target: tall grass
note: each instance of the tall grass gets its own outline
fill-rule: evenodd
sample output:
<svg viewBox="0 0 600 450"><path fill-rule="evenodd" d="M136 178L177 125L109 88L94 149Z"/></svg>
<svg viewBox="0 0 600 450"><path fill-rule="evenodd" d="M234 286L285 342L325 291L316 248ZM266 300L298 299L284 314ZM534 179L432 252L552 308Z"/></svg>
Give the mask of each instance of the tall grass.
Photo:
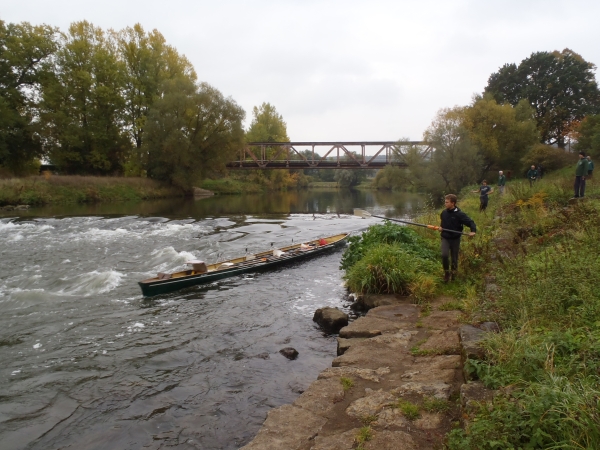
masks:
<svg viewBox="0 0 600 450"><path fill-rule="evenodd" d="M499 322L503 331L489 336L485 343L487 360L468 362L468 369L475 374L489 387L499 389L505 393L495 399L492 405L483 405L471 416L466 430L454 430L449 437L449 449L505 449L512 448L593 449L600 448L600 288L600 201L596 200L600 192L594 180L588 183L586 195L588 200L571 203L573 178L570 174L546 178L531 187L526 183L515 182L510 184L505 195L489 201L495 213L481 219L483 226L490 237L489 245L481 247L484 272L494 276L498 290L491 296L481 289L481 303L476 306ZM498 248L501 244L503 256L499 257Z"/></svg>

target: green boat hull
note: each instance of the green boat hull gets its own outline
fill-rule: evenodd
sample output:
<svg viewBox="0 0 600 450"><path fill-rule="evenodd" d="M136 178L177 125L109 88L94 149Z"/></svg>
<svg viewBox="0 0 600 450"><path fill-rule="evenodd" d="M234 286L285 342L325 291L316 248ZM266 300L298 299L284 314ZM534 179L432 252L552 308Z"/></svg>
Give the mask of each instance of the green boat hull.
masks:
<svg viewBox="0 0 600 450"><path fill-rule="evenodd" d="M211 283L215 281L240 275L245 273L266 271L310 258L325 253L345 244L347 238L343 238L338 241L309 250L288 256L283 256L255 264L236 267L201 274L197 274L176 278L148 281L142 281L138 282L144 296L154 296L168 293L197 285Z"/></svg>

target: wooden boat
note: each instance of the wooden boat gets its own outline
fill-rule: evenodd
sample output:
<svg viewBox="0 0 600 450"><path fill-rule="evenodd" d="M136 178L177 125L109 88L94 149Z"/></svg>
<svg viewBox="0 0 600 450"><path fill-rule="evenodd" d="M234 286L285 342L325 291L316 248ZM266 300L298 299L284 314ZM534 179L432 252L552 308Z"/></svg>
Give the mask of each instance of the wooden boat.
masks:
<svg viewBox="0 0 600 450"><path fill-rule="evenodd" d="M237 258L208 265L201 261L189 261L193 269L172 273L160 273L155 277L138 282L144 296L151 296L170 292L195 285L209 283L217 280L234 276L249 272L255 272L267 270L323 253L343 244L349 233L345 233L336 235L286 247Z"/></svg>

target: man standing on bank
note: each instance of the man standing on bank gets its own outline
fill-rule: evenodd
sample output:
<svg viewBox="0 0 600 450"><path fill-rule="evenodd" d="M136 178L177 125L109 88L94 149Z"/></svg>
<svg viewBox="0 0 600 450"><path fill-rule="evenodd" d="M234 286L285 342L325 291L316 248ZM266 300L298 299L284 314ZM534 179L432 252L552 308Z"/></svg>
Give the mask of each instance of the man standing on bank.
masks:
<svg viewBox="0 0 600 450"><path fill-rule="evenodd" d="M488 199L488 194L493 192L493 189L489 186L487 185L487 181L483 180L481 185L478 190L473 191L471 191L475 193L479 192L480 194L480 212L484 212L484 214L487 207L489 198Z"/></svg>
<svg viewBox="0 0 600 450"><path fill-rule="evenodd" d="M575 179L574 188L574 198L583 198L585 193L586 177L588 173L588 161L586 158L585 152L581 151L583 152L579 152L579 160L576 167Z"/></svg>
<svg viewBox="0 0 600 450"><path fill-rule="evenodd" d="M500 194L503 194L506 181L506 177L503 173L503 171L499 171L498 188Z"/></svg>
<svg viewBox="0 0 600 450"><path fill-rule="evenodd" d="M535 167L535 165L531 165L531 168L528 170L527 175L526 175L530 183L530 187L532 187L534 182L536 181L538 176L538 172Z"/></svg>
<svg viewBox="0 0 600 450"><path fill-rule="evenodd" d="M445 196L445 208L440 215L442 232L441 233L441 246L442 262L445 274L444 277L444 282L448 282L455 276L458 266L458 260L461 234L464 226L468 226L470 230L469 236L474 236L476 233L476 223L456 206L457 200L457 196L453 194L449 194ZM451 258L451 266L450 263L450 256Z"/></svg>

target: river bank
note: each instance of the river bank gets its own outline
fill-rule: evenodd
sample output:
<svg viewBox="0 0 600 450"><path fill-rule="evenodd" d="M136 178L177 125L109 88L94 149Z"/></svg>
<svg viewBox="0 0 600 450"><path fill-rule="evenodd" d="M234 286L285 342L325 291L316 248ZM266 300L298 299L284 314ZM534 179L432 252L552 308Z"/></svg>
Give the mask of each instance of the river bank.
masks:
<svg viewBox="0 0 600 450"><path fill-rule="evenodd" d="M104 177L80 176L62 176L51 175L20 178L0 179L0 206L11 205L35 205L87 203L125 201L135 201L175 197L183 197L184 193L180 189L146 178Z"/></svg>
<svg viewBox="0 0 600 450"><path fill-rule="evenodd" d="M350 336L355 343L343 342L346 349L294 403L271 411L257 437L244 448L283 448L308 450L448 448L458 450L517 448L598 448L600 444L600 411L597 402L600 397L600 296L596 287L600 284L600 260L594 256L600 252L600 192L594 180L588 181L587 199L571 199L573 178L559 174L542 180L533 186L516 181L508 185L504 195L492 194L487 213L477 212L478 196L466 190L459 197L459 206L478 223L477 237L463 240L458 279L445 286L438 277L436 299L418 306L408 303L377 307L340 332L338 342ZM435 359L451 361L446 378L434 371ZM425 223L438 223L438 210L417 219ZM418 230L424 239L436 241L440 238L425 230ZM437 397L439 411L432 415L428 410Z"/></svg>

